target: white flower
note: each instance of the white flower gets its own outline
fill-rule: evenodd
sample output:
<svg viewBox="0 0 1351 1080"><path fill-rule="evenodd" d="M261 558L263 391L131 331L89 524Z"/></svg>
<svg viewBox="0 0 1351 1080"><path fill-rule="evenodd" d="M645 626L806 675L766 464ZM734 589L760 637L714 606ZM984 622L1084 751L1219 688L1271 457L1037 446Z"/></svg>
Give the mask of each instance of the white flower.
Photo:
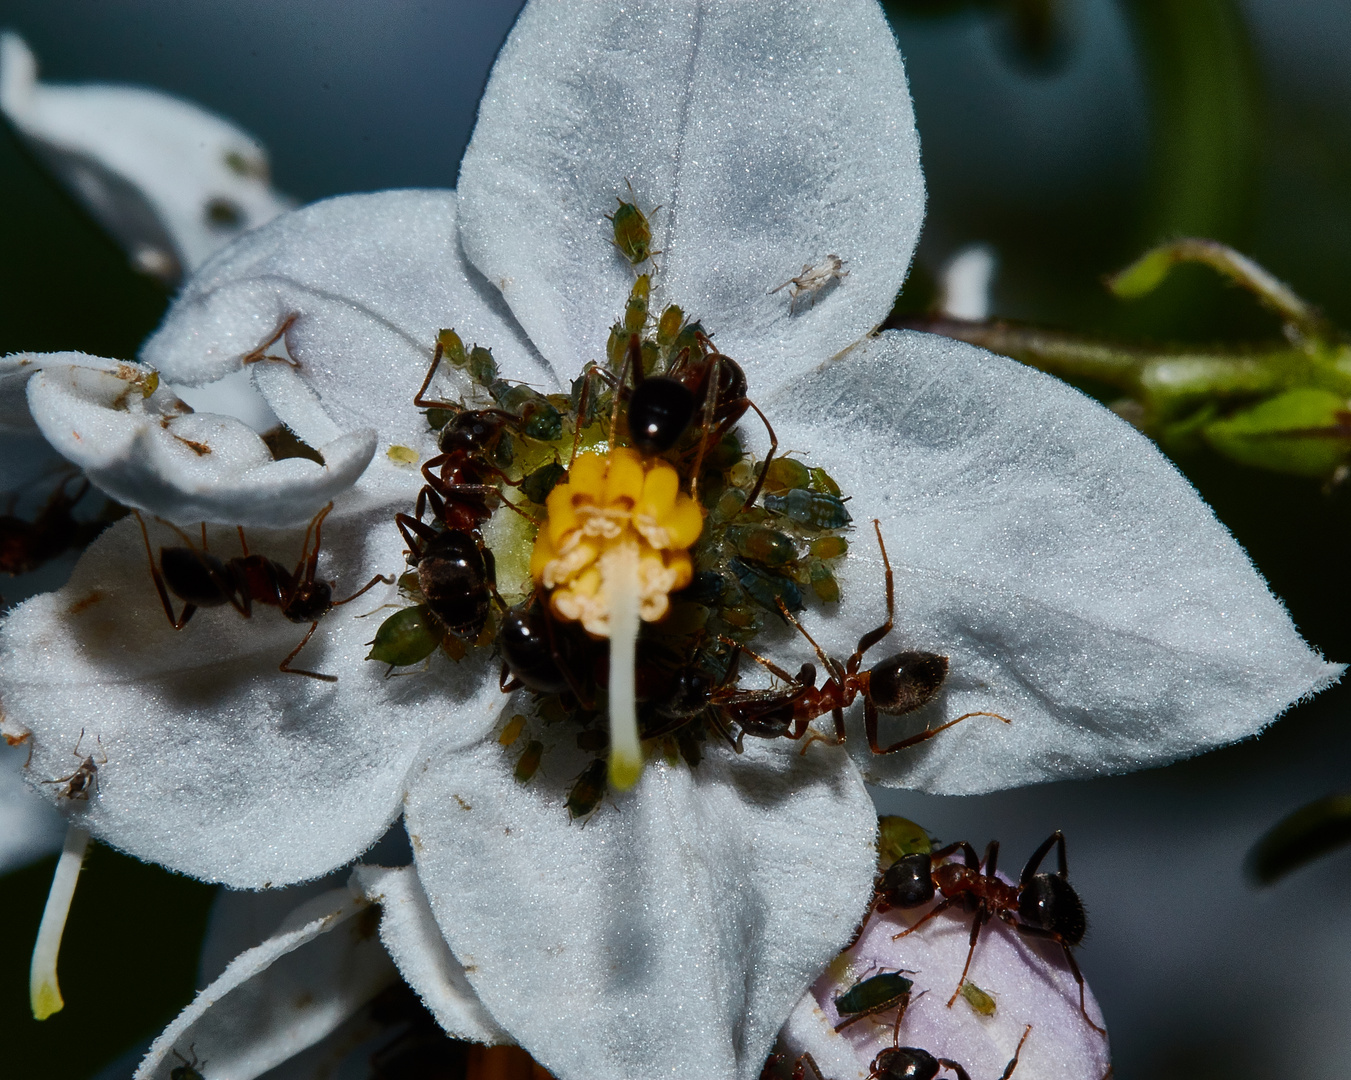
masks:
<svg viewBox="0 0 1351 1080"><path fill-rule="evenodd" d="M900 57L874 0L605 4L536 0L524 10L494 69L456 191L407 191L339 198L286 215L221 252L190 281L140 358L174 386L222 379L280 328L288 364L257 363L253 377L274 411L313 446L375 428L380 443L434 452L424 418L410 404L441 326L491 347L504 377L559 389L597 357L634 279L604 220L630 179L663 251L654 290L702 321L743 368L782 445L825 467L851 496L855 522L878 518L896 571L897 627L884 650L919 647L951 658L945 692L916 718L931 725L973 710L997 710L1013 724L967 722L915 751L874 758L854 721L846 750L749 739L744 755L710 747L698 768L656 762L582 828L562 808L569 776L549 763L524 787L494 736L514 710L485 651L395 680L362 659L374 628L346 608L324 618L302 657L305 667L339 675L333 685L277 673L298 629L273 614L202 610L182 633L166 624L135 520L119 523L90 548L67 586L17 609L0 632L0 696L9 725L32 731L34 780L63 776L82 727L106 753L95 797L66 807L93 834L141 858L240 888L306 881L353 860L404 813L417 867L397 878L404 898L424 895L450 960L427 962L428 919L385 914L380 933L405 978L431 1003L454 999L452 975L476 994L475 1014L432 1006L449 1032L481 1039L510 1036L562 1080L657 1075L752 1078L801 992L848 938L871 890L875 817L862 780L956 794L1154 765L1249 735L1341 672L1311 652L1229 535L1155 447L1101 407L1053 379L966 345L910 332L869 336L903 281L923 213L918 149ZM277 483L206 475L141 415L155 397L107 396L106 379L146 387L150 372L98 361L97 396L26 390L36 421L58 442L74 416L106 416L80 430L86 465L123 499L176 520L250 524L249 545L285 562L301 547L295 525L332 494L333 466ZM404 562L393 514L410 509L420 481L379 453L324 524L322 574L343 594ZM880 556L862 528L842 569L839 613L808 612L808 628L837 656L885 614ZM166 1076L186 1031L200 1056L243 1061L250 1033L197 1009L167 1033L142 1075ZM232 987L341 920L310 912L271 951L240 962ZM806 304L770 289L833 253L849 270ZM810 658L801 639L784 635L768 648L786 663ZM272 1060L318 1036L293 1026L272 1042ZM365 898L389 895L363 868L354 887ZM210 546L234 554L234 528L217 529Z"/></svg>

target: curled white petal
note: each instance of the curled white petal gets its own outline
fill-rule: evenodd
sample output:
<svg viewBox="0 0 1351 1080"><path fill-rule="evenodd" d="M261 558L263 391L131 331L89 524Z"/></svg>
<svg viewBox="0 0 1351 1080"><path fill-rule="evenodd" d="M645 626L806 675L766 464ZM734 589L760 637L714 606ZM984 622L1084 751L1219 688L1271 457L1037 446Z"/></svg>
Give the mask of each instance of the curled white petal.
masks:
<svg viewBox="0 0 1351 1080"><path fill-rule="evenodd" d="M169 1080L172 1070L182 1064L177 1055L206 1064L205 1075L251 1080L327 1036L352 1014L398 977L369 920L360 917L371 907L367 899L338 888L301 905L264 943L241 954L157 1038L135 1074L135 1080Z"/></svg>
<svg viewBox="0 0 1351 1080"><path fill-rule="evenodd" d="M442 1028L454 1038L490 1044L512 1043L511 1038L496 1022L471 987L462 964L455 958L436 924L429 902L414 867L390 868L360 864L354 869L350 887L367 899L381 905L380 937L405 980L415 990Z"/></svg>
<svg viewBox="0 0 1351 1080"><path fill-rule="evenodd" d="M0 34L0 108L33 150L122 245L137 267L171 283L246 230L255 228L290 207L293 201L269 187L267 155L260 144L234 125L192 103L145 88L104 84L54 85L38 82L36 59L18 34Z"/></svg>
<svg viewBox="0 0 1351 1080"><path fill-rule="evenodd" d="M991 310L991 290L998 261L993 249L986 244L973 244L962 249L952 256L940 274L940 288L939 309L943 314L952 318L977 321L988 318Z"/></svg>
<svg viewBox="0 0 1351 1080"><path fill-rule="evenodd" d="M261 437L233 417L195 413L165 388L157 386L157 375L144 365L101 360L76 354L54 354L40 358L28 383L28 403L34 420L52 446L82 469L95 484L118 501L183 525L204 521L249 526L280 527L302 523L356 482L374 454L378 437L372 428L340 434L331 421L322 431L331 438L316 447L325 463L298 457L275 461ZM319 410L316 402L307 413L308 430L322 430L314 415Z"/></svg>

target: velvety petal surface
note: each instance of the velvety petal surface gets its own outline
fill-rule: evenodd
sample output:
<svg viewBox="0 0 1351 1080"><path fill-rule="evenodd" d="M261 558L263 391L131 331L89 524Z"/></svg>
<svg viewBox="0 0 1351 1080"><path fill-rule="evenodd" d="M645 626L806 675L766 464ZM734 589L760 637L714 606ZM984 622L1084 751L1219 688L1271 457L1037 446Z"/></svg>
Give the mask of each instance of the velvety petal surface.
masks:
<svg viewBox="0 0 1351 1080"><path fill-rule="evenodd" d="M439 328L455 328L466 343L491 347L503 377L555 388L555 380L516 325L500 296L466 263L459 249L454 191L393 191L332 199L295 211L252 233L215 258L187 284L161 326L144 345L141 357L173 384L196 385L221 379L286 324L285 333L267 355L289 358L340 428L376 427L382 444L428 445L428 428L412 401L429 367ZM455 401L468 389L467 377L448 369L431 390Z"/></svg>
<svg viewBox="0 0 1351 1080"><path fill-rule="evenodd" d="M155 592L138 523L130 517L109 528L86 552L66 587L23 603L0 627L0 700L10 721L31 730L34 752L28 779L104 840L139 857L206 879L252 889L313 878L356 857L379 837L399 812L407 770L433 725L452 743L474 741L492 726L502 699L486 656L436 664L419 676L385 678L385 665L364 659L395 588L382 585L324 617L294 666L339 677L336 684L278 671L278 665L300 641L309 625L289 622L274 608L255 603L251 620L227 606L199 610L182 632L172 630ZM393 505L353 508L339 506L324 524L318 579L335 581L334 598L346 598L377 574L403 571L403 541L392 524ZM63 799L63 785L39 782L69 776L80 762L72 753L83 732L80 755L98 755L98 791L86 802ZM300 555L303 530L249 530L249 548L291 567ZM232 528L209 531L210 549L224 559L239 554L239 538ZM154 547L183 545L182 536L151 522Z"/></svg>
<svg viewBox="0 0 1351 1080"><path fill-rule="evenodd" d="M501 746L491 739L470 749L433 753L410 791L406 815L418 871L442 931L484 1004L503 1027L559 1080L605 1080L656 1075L753 1079L801 990L848 938L871 890L876 816L855 770L837 750L802 757L776 748L752 747L741 758L709 746L698 768L653 762L632 791L604 801L587 821L571 821L565 795L582 766L560 746L546 750L539 774L522 786Z"/></svg>
<svg viewBox="0 0 1351 1080"><path fill-rule="evenodd" d="M859 636L885 619L884 574L870 520L878 517L895 574L896 627L865 659L865 667L906 648L948 655L950 671L938 699L902 720L883 720L884 743L974 710L992 710L1013 723L975 717L917 747L879 758L868 751L857 706L848 745L868 780L949 794L977 793L1057 778L1089 776L1160 764L1254 734L1296 701L1330 684L1343 670L1309 650L1242 550L1182 476L1144 436L1084 395L1049 376L963 343L924 334L888 331L764 403L783 446L828 469L847 494L856 532L839 576L843 598L834 617L808 611L804 621L832 655L848 656ZM808 643L797 637L777 652L796 663L812 658Z"/></svg>
<svg viewBox="0 0 1351 1080"><path fill-rule="evenodd" d="M118 240L138 268L171 283L242 233L265 223L294 204L269 186L267 156L260 143L230 122L192 103L145 88L104 84L54 85L37 81L36 59L17 33L0 34L0 109L32 150L61 180L75 198Z"/></svg>
<svg viewBox="0 0 1351 1080"><path fill-rule="evenodd" d="M649 213L657 255L656 297L677 303L717 334L718 345L745 365L755 386L779 386L857 340L887 313L905 276L922 218L924 196L911 105L899 53L881 10L873 0L839 0L825 7L802 0L647 0L619 5L538 0L526 7L495 65L462 166L459 186L465 252L507 300L539 349L563 372L576 372L585 360L603 358L606 332L621 311L636 271L612 243L611 214L619 196ZM793 302L789 290L770 291L834 253L849 275Z"/></svg>
<svg viewBox="0 0 1351 1080"><path fill-rule="evenodd" d="M251 1080L322 1039L398 977L376 934L371 903L341 888L318 896L295 910L272 937L237 957L157 1038L135 1075L135 1080L170 1080L172 1071L187 1062L196 1062L204 1076Z"/></svg>
<svg viewBox="0 0 1351 1080"><path fill-rule="evenodd" d="M512 1043L511 1038L499 1027L475 993L460 962L452 954L436 922L414 867L391 868L358 864L353 873L352 887L367 899L381 905L380 937L405 979L445 1031L454 1038L490 1044Z"/></svg>
<svg viewBox="0 0 1351 1080"><path fill-rule="evenodd" d="M292 410L305 418L300 430L313 436L324 463L298 457L276 460L261 437L241 421L229 416L195 412L168 390L148 367L70 353L12 358L11 380L31 371L26 394L32 418L52 447L77 465L102 490L122 503L185 525L205 520L247 526L284 526L302 523L356 482L374 455L377 437L372 427L342 433L303 386L289 397L309 396L309 402L296 402Z"/></svg>

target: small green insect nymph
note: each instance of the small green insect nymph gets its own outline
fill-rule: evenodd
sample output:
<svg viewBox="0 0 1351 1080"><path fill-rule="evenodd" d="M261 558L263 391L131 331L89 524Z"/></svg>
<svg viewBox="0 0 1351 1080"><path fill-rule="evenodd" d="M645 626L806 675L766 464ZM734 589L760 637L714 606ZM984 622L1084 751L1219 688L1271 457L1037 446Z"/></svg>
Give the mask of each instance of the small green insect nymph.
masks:
<svg viewBox="0 0 1351 1080"><path fill-rule="evenodd" d="M647 215L638 207L631 184L628 184L630 195L634 197L635 202L626 202L616 195L619 206L613 215L607 215L613 226L613 244L632 265L636 266L650 259L661 252L652 249L652 231ZM653 213L662 207L653 207Z"/></svg>

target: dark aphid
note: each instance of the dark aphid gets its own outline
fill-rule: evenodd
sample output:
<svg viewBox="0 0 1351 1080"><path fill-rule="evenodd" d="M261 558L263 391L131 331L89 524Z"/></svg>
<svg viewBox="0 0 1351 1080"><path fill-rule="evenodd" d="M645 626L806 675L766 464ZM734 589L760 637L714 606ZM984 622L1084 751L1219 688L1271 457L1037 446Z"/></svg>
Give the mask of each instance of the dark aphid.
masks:
<svg viewBox="0 0 1351 1080"><path fill-rule="evenodd" d="M763 569L734 556L727 563L743 589L756 603L770 611L779 612L781 603L789 612L803 610L804 606L800 589L794 581L782 575Z"/></svg>
<svg viewBox="0 0 1351 1080"><path fill-rule="evenodd" d="M534 504L543 505L551 491L566 474L566 470L559 462L551 462L540 467L524 477L519 486L521 493Z"/></svg>
<svg viewBox="0 0 1351 1080"><path fill-rule="evenodd" d="M852 521L841 497L821 492L817 492L795 487L782 496L771 495L764 497L763 506L772 513L780 514L799 524L813 526L820 529L842 529Z"/></svg>
<svg viewBox="0 0 1351 1080"><path fill-rule="evenodd" d="M574 783L568 794L566 803L570 816L574 820L584 817L594 810L606 793L608 781L607 758L597 758L587 767Z"/></svg>
<svg viewBox="0 0 1351 1080"><path fill-rule="evenodd" d="M907 978L900 972L884 972L861 980L834 1000L835 1008L842 1020L834 1027L837 1032L866 1017L898 1007L903 1011L909 1004L913 981Z"/></svg>
<svg viewBox="0 0 1351 1080"><path fill-rule="evenodd" d="M725 539L739 555L767 566L778 566L791 561L797 557L797 547L793 540L783 533L763 526L749 526L733 525L726 528L724 532Z"/></svg>
<svg viewBox="0 0 1351 1080"><path fill-rule="evenodd" d="M562 432L562 418L556 407L545 397L529 386L497 380L489 386L490 393L499 406L520 419L520 432L529 438L546 442L558 439Z"/></svg>
<svg viewBox="0 0 1351 1080"><path fill-rule="evenodd" d="M1059 944L1079 988L1081 1016L1094 1030L1105 1036L1107 1032L1091 1020L1086 1011L1084 982L1071 948L1080 944L1087 928L1083 904L1068 881L1064 835L1056 830L1033 852L1022 870L1016 887L997 877L998 841L990 842L982 863L968 842L955 842L930 854L914 853L899 859L881 878L874 900L874 910L917 908L941 892L942 899L913 925L893 937L900 938L916 931L934 917L958 903L974 915L968 954L961 978L948 1003L950 1007L962 990L982 928L993 916L1025 935ZM1058 868L1055 873L1040 872L1040 866L1052 847L1057 848ZM961 862L942 860L961 852Z"/></svg>
<svg viewBox="0 0 1351 1080"><path fill-rule="evenodd" d="M613 244L628 261L635 266L660 253L652 249L652 231L647 215L642 212L635 202L625 202L622 198L616 197L619 206L613 215L607 215L613 226ZM632 185L628 186L632 197ZM661 208L655 207L653 212Z"/></svg>
<svg viewBox="0 0 1351 1080"><path fill-rule="evenodd" d="M526 746L518 760L514 770L514 777L518 783L527 783L537 771L542 758L543 744L537 740L531 740Z"/></svg>
<svg viewBox="0 0 1351 1080"><path fill-rule="evenodd" d="M696 402L694 393L676 379L666 376L653 376L645 379L635 388L629 402L627 413L631 442L642 454L651 455L670 449L689 426L694 414Z"/></svg>
<svg viewBox="0 0 1351 1080"><path fill-rule="evenodd" d="M204 1067L206 1063L198 1060L194 1048L190 1046L189 1051L191 1059L185 1058L175 1048L172 1052L182 1064L170 1069L170 1080L204 1080L198 1067Z"/></svg>
<svg viewBox="0 0 1351 1080"><path fill-rule="evenodd" d="M372 650L365 658L388 664L392 667L412 666L430 656L441 642L443 632L424 604L397 611L380 625L372 644Z"/></svg>

